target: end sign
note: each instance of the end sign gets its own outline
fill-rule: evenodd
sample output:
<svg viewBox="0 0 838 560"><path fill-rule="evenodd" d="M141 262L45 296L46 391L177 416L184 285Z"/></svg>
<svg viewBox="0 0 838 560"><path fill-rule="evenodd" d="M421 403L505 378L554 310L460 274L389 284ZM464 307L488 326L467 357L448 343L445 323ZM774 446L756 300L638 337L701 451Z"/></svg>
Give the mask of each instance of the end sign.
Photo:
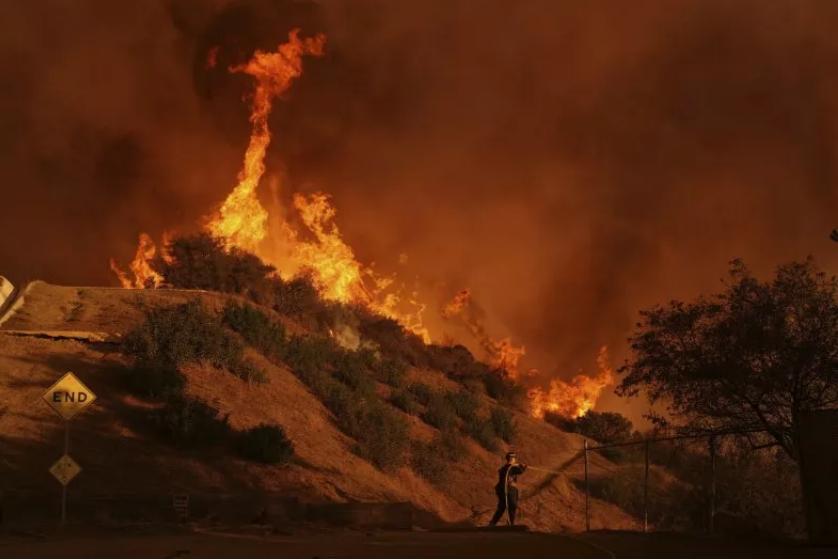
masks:
<svg viewBox="0 0 838 560"><path fill-rule="evenodd" d="M56 412L66 420L70 419L95 401L96 395L77 378L72 372L68 372L57 381L42 397Z"/></svg>

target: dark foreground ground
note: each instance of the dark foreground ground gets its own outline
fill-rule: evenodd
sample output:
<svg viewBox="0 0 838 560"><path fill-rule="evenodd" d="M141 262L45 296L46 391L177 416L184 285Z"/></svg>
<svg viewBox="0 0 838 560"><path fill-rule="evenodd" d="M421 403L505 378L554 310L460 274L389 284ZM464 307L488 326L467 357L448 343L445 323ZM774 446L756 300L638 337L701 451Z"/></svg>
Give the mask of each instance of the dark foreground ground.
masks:
<svg viewBox="0 0 838 560"><path fill-rule="evenodd" d="M114 532L87 534L69 529L62 534L53 535L21 534L0 536L0 557L45 558L61 557L170 558L347 557L395 558L402 557L578 557L582 558L635 557L836 557L838 549L816 548L795 543L753 542L746 539L705 538L662 533L648 534L617 532L597 532L580 535L563 535L501 530L473 530L434 532L402 531L373 532L351 531L315 532L290 535L260 534L257 530L232 532L197 530L188 531L168 530Z"/></svg>

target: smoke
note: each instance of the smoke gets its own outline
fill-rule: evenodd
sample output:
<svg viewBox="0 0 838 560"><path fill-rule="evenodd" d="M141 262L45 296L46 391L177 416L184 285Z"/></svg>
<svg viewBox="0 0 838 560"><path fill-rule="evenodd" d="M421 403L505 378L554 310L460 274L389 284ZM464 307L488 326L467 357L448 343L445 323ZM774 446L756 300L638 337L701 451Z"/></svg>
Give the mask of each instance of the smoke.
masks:
<svg viewBox="0 0 838 560"><path fill-rule="evenodd" d="M631 11L621 2L325 1L321 3L285 1L71 2L7 2L0 6L0 70L4 77L0 133L0 272L18 281L35 277L61 283L113 283L107 260L130 261L139 232L192 227L217 206L234 184L249 131L246 77L226 70L247 60L254 49L273 50L293 26L328 35L327 55L310 63L292 90L275 106L270 125L275 134L266 161L268 179L278 179L287 208L294 193L331 192L341 230L362 261L418 283L423 299L438 307L466 286L485 310L485 329L499 339L508 336L527 347L524 367L537 366L543 373L588 371L603 344L618 361L639 307L716 288L729 259L739 257L764 274L780 262L813 253L827 270L835 271L838 259L827 236L838 218L835 157L838 91L838 40L829 26L838 13L835 3L795 0L772 2L742 1L633 2ZM439 318L427 317L432 334L464 335Z"/></svg>

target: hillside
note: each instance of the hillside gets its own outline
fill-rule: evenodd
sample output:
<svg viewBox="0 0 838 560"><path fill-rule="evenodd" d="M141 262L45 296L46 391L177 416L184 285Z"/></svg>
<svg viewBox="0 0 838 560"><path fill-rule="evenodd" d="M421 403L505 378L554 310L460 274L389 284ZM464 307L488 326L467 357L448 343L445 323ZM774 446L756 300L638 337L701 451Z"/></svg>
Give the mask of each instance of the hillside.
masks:
<svg viewBox="0 0 838 560"><path fill-rule="evenodd" d="M193 364L183 368L187 394L216 407L237 431L267 422L281 425L295 446L295 457L289 465L275 466L247 462L221 449L186 449L161 440L143 424L143 417L160 404L133 396L126 388L121 374L131 365L116 342L142 320L147 309L200 299L206 308L218 310L233 296L189 290L142 290L64 287L35 282L25 288L0 327L0 389L5 395L0 410L0 490L7 503L57 504L58 486L46 469L61 455L63 428L59 419L39 397L65 371L74 371L98 396L98 400L72 423L71 454L85 470L70 486L70 499L134 503L169 500L172 494L187 493L210 504L226 498L228 506L205 506L216 518L236 512L251 518L280 504L306 503L407 502L447 523L485 524L494 509L493 478L502 458L467 438L465 453L449 465L447 479L434 485L404 466L388 474L353 453L354 442L337 427L331 413L295 374L248 347L247 354L267 375L267 384L250 384L207 365ZM512 443L525 462L565 474L529 471L522 479L521 521L538 531L583 530L584 495L577 488L583 469L580 461L571 461L583 446L581 436L566 433L516 410L511 410L518 428ZM637 527L637 521L610 504L598 502L593 505L593 525L614 528ZM412 367L407 378L440 388L459 388L460 384L439 371ZM400 412L410 423L411 438L429 441L437 431L417 417ZM597 455L592 455L592 476L606 472L612 465ZM37 505L15 511L18 516L38 516ZM305 330L286 318L273 315L293 332ZM479 395L481 407L497 405L486 394ZM284 513L295 516L290 505Z"/></svg>

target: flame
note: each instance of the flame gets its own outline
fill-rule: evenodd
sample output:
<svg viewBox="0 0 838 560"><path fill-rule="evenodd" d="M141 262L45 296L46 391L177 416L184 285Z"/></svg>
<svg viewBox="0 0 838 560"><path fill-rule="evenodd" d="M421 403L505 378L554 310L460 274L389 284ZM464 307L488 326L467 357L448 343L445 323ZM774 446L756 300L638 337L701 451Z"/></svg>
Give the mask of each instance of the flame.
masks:
<svg viewBox="0 0 838 560"><path fill-rule="evenodd" d="M133 275L133 279L117 265L114 259L110 259L110 268L116 275L120 283L123 288L138 288L157 287L162 283L163 279L161 275L152 268L151 264L157 253L157 249L151 237L145 233L140 233L138 242L138 246L134 258L128 267ZM163 251L162 258L165 260L172 258Z"/></svg>
<svg viewBox="0 0 838 560"><path fill-rule="evenodd" d="M299 29L294 29L289 34L288 42L279 45L276 52L268 53L258 50L246 64L229 68L231 72L248 74L256 80L250 119L252 130L243 165L238 178L239 182L221 206L217 216L208 223L207 227L212 234L224 240L228 247L238 247L258 254L259 243L266 237L268 214L256 195L256 190L265 171L264 158L271 136L268 121L274 98L287 91L294 80L302 74L302 56L307 55L322 56L325 44L325 36L321 34L311 38L299 39Z"/></svg>
<svg viewBox="0 0 838 560"><path fill-rule="evenodd" d="M530 400L532 417L542 418L546 412L553 412L569 418L577 418L583 415L593 408L603 389L607 386L613 384L615 379L614 372L609 363L607 347L603 346L600 350L597 359L598 373L592 377L584 374L576 375L569 383L559 379L552 379L547 390L538 387L531 389L528 393Z"/></svg>
<svg viewBox="0 0 838 560"><path fill-rule="evenodd" d="M489 335L483 323L482 312L474 302L469 289L462 289L442 309L442 317L448 319L459 319L463 325L467 328L483 349L490 364L494 367L505 370L510 377L515 380L520 378L519 363L526 353L525 346L516 346L509 337L496 340Z"/></svg>

